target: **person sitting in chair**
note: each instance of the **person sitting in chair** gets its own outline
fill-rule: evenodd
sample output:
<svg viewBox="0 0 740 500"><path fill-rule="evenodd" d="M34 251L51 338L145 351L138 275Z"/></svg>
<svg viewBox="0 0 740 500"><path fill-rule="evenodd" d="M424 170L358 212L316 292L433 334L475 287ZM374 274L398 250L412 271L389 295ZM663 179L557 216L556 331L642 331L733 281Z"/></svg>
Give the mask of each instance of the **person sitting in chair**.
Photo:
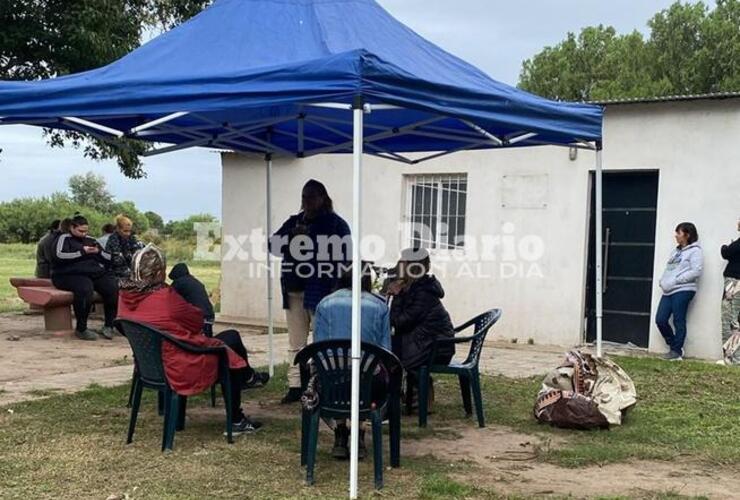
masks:
<svg viewBox="0 0 740 500"><path fill-rule="evenodd" d="M322 299L317 306L314 319L314 342L336 339L350 339L352 327L352 268L350 267L340 274L336 291ZM372 293L371 264L363 261L361 279L361 340L391 350L391 339L389 311L384 299ZM346 421L337 421L329 424L334 428L335 440L332 455L338 459L349 459L348 439L350 434ZM360 427L359 454L361 459L367 454L364 438L364 428Z"/></svg>
<svg viewBox="0 0 740 500"><path fill-rule="evenodd" d="M445 296L442 286L435 276L430 274L430 257L427 249L404 249L396 268L396 276L386 289L391 301L390 312L390 322L394 329L393 344L393 352L400 358L409 379L412 390L418 385L415 376L415 371L428 361L436 340L454 337L454 328L449 314L440 300ZM447 365L454 355L454 344L446 343L440 346L432 363Z"/></svg>
<svg viewBox="0 0 740 500"><path fill-rule="evenodd" d="M227 346L231 386L231 397L233 424L232 432L236 435L254 432L261 427L261 423L253 420L243 413L241 406L241 389L245 382L255 377L255 372L249 365L247 351L237 330L227 330L210 339L202 333L203 321L202 311L186 301L172 288L165 284L166 268L165 257L157 247L151 244L133 254L131 278L121 281L118 317L147 324L164 331L187 343L201 347L212 347ZM176 393L185 396L197 394L211 387L218 378L218 357L211 355L201 355L188 353L169 343L164 343L162 357L168 381Z"/></svg>

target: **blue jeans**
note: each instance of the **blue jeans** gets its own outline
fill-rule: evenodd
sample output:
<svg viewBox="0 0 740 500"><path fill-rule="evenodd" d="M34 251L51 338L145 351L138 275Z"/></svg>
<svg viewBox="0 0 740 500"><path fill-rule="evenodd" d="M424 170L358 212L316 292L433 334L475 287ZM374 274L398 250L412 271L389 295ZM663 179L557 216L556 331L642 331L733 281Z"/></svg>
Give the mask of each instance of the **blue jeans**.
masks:
<svg viewBox="0 0 740 500"><path fill-rule="evenodd" d="M695 295L695 291L685 291L667 295L663 295L660 301L656 315L655 322L670 349L679 354L683 355L683 348L687 332L686 322L688 306ZM675 334L669 322L672 315L675 330Z"/></svg>

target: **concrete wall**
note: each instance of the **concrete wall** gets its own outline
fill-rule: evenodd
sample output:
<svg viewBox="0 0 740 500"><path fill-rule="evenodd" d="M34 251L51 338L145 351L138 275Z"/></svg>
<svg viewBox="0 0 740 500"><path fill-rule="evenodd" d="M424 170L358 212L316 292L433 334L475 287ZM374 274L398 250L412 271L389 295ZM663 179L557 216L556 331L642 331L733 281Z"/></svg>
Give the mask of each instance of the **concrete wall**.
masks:
<svg viewBox="0 0 740 500"><path fill-rule="evenodd" d="M491 307L502 307L505 313L496 335L523 340L532 338L538 343L573 345L583 338L584 295L589 193L589 171L593 168L594 154L581 150L573 161L565 148L538 147L526 149L459 153L414 166L365 157L363 234L380 235L387 244L385 257L378 262L392 264L405 241L399 227L405 208L405 174L468 173L467 234L477 240L484 235L503 238L495 261L473 265L451 262L441 279L448 293L445 302L457 323ZM673 226L686 219L697 223L706 252L706 269L700 290L690 312L688 355L714 357L719 355L719 300L722 265L717 246L730 239L739 210L740 177L731 139L740 135L740 100L667 104L613 106L606 111L604 165L606 170L660 170L656 249L656 284L672 245ZM299 208L301 185L311 177L326 183L338 213L351 223L351 158L345 154L300 160L275 160L274 165L273 229ZM223 218L225 235L249 235L252 229L265 227L265 162L227 154L223 158ZM266 316L266 277L251 277L249 260L223 261L222 315L260 320ZM538 208L519 208L503 202L504 184L509 184L513 177L521 176L516 183L521 202L531 196L545 203ZM544 255L532 263L515 247L539 237L544 245ZM653 327L651 349L664 350L662 339ZM437 251L432 258L440 264L458 253ZM547 191L537 193L526 176L540 176L535 181ZM279 309L279 289L276 281L274 290ZM653 309L661 297L656 288ZM469 256L475 250L467 244L465 254ZM471 273L483 275L472 279Z"/></svg>

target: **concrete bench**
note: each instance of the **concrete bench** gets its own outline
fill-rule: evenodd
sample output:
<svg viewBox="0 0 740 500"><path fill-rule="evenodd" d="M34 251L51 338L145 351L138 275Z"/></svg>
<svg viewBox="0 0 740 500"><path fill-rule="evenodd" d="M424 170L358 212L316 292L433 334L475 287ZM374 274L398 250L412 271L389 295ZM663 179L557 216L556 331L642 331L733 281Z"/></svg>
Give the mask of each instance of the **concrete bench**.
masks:
<svg viewBox="0 0 740 500"><path fill-rule="evenodd" d="M11 285L15 287L20 298L33 307L43 309L45 328L46 332L55 335L67 335L73 331L71 306L73 301L73 293L55 288L49 279L33 278L10 278ZM96 292L93 297L93 303L103 303L101 298Z"/></svg>

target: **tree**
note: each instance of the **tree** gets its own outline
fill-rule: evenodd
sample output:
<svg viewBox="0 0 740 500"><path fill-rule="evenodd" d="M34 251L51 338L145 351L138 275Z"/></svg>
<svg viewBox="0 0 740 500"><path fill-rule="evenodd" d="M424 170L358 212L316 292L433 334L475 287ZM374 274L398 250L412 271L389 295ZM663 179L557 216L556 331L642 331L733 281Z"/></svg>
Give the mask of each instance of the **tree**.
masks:
<svg viewBox="0 0 740 500"><path fill-rule="evenodd" d="M147 211L143 214L147 219L149 223L149 229L155 229L161 233L164 229L165 225L162 217L158 214L152 211Z"/></svg>
<svg viewBox="0 0 740 500"><path fill-rule="evenodd" d="M177 221L170 221L165 225L164 234L175 239L185 241L194 242L196 238L195 223L208 223L217 222L217 218L215 216L208 214L198 214L196 215L192 215L183 220Z"/></svg>
<svg viewBox="0 0 740 500"><path fill-rule="evenodd" d="M73 201L78 204L87 207L103 212L110 212L112 207L114 198L112 194L108 191L106 182L103 176L92 172L88 172L84 174L73 175L68 182L69 188Z"/></svg>
<svg viewBox="0 0 740 500"><path fill-rule="evenodd" d="M567 100L598 100L648 97L681 94L740 90L740 0L719 0L713 12L702 3L691 4L678 2L658 13L647 23L651 33L646 40L638 31L620 36L613 27L598 26L584 28L578 36L569 32L564 41L553 47L548 47L523 63L519 84L522 89L554 99Z"/></svg>
<svg viewBox="0 0 740 500"><path fill-rule="evenodd" d="M212 0L1 0L0 10L0 80L29 80L55 77L87 70L103 66L121 57L140 45L143 32L172 27L200 12ZM49 144L56 147L68 145L83 149L86 156L95 160L116 158L123 173L136 179L145 175L138 155L145 151L147 146L143 142L128 140L117 140L105 143L75 132L63 132L47 130Z"/></svg>

